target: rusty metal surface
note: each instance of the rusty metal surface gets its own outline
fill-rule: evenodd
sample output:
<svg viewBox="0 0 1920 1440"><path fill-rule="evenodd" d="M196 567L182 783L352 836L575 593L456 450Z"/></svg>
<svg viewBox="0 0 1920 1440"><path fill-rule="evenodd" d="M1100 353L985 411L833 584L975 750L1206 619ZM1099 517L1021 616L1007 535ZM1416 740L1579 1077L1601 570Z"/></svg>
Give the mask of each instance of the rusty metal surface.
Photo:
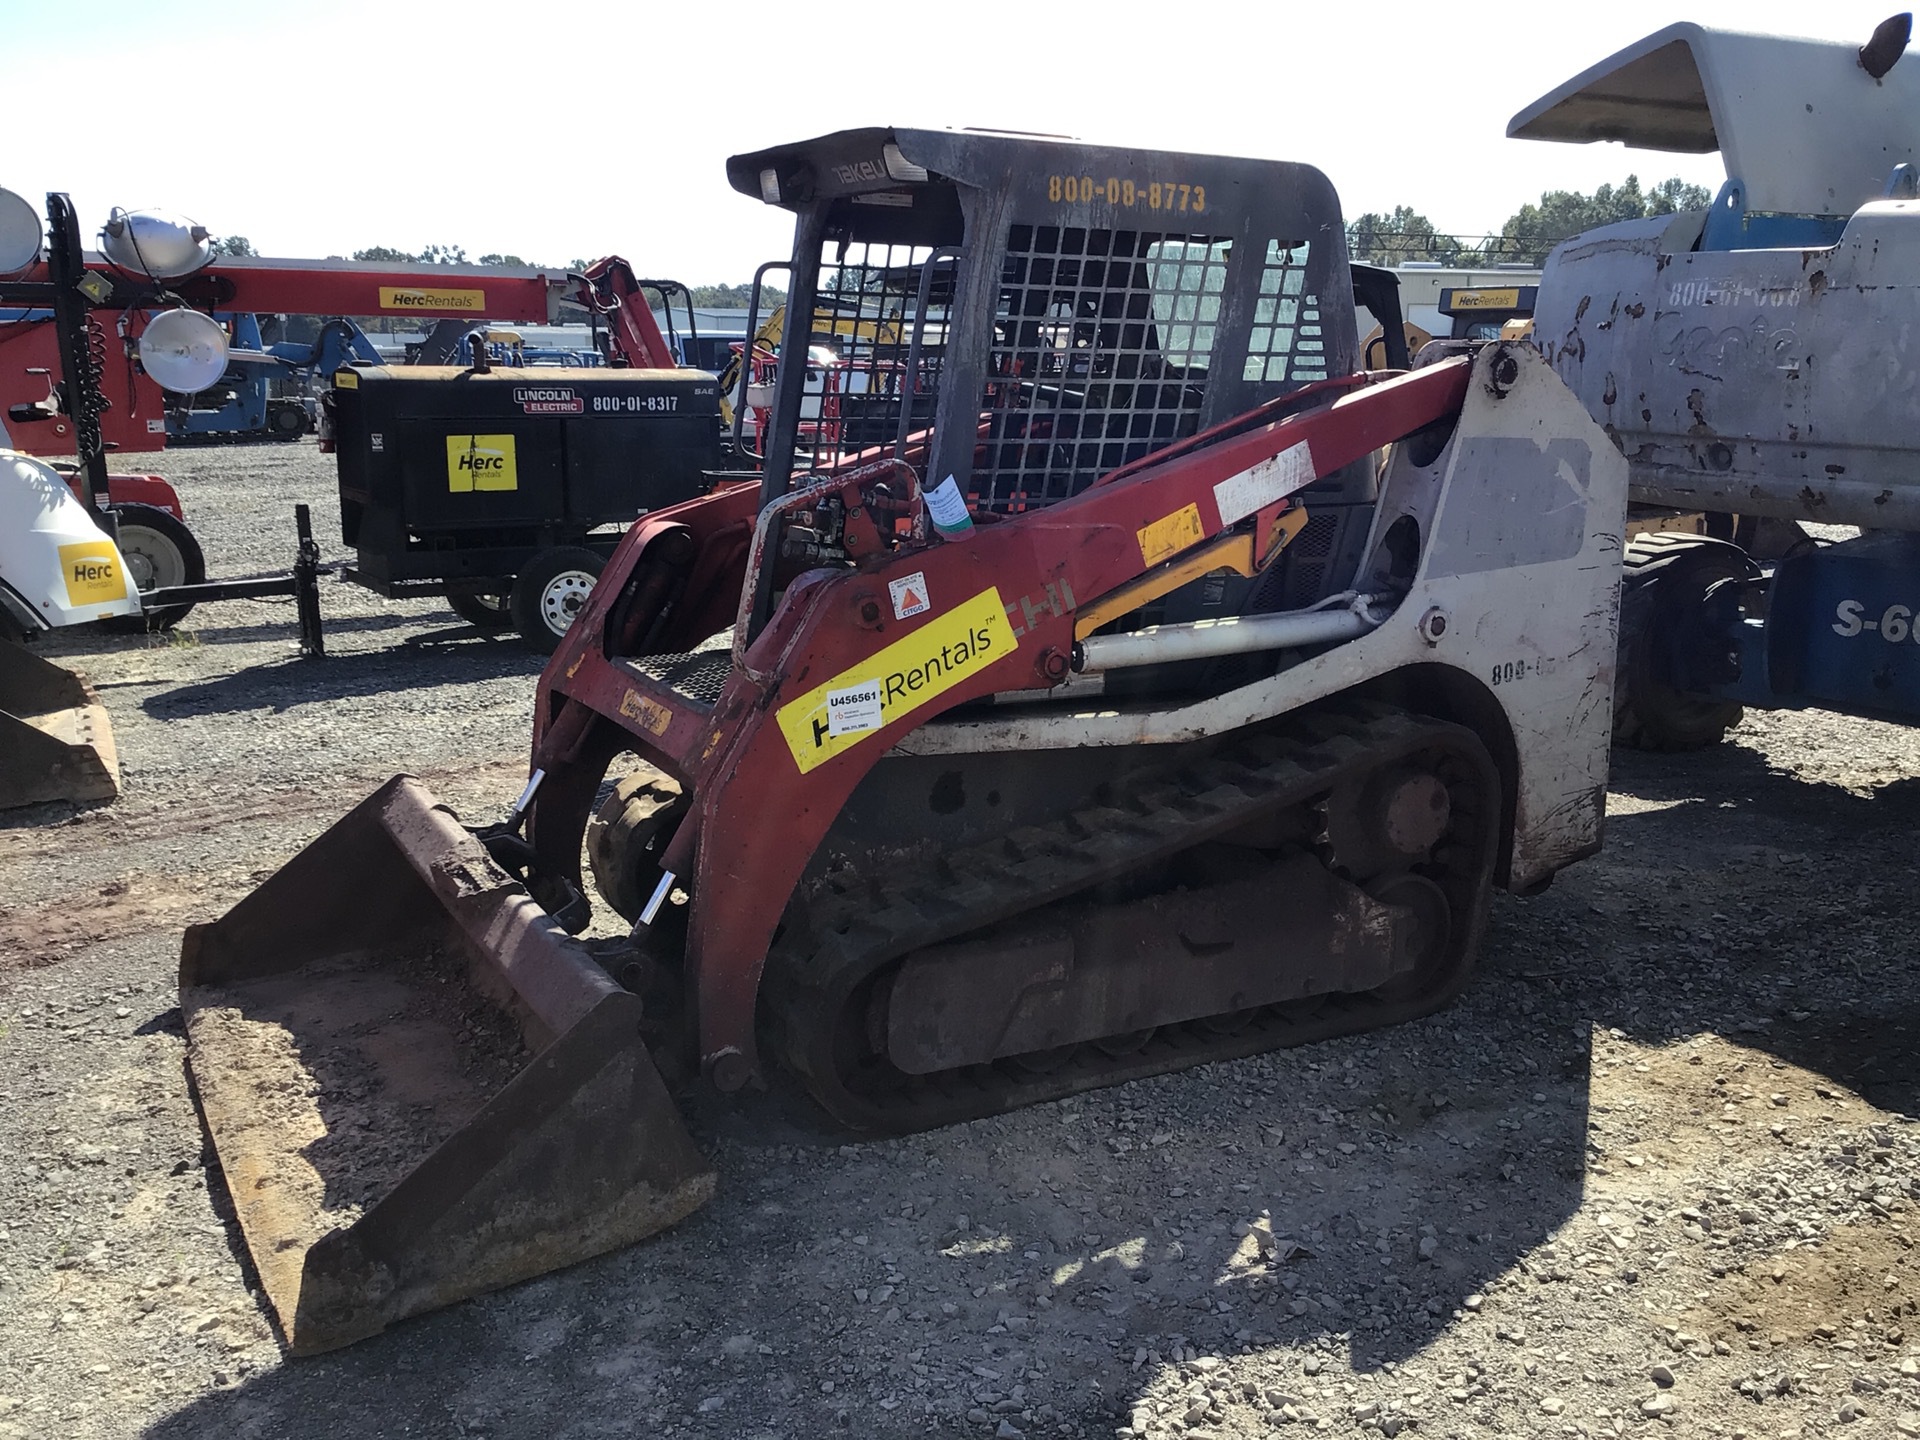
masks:
<svg viewBox="0 0 1920 1440"><path fill-rule="evenodd" d="M1230 880L1118 904L1087 903L1036 928L1016 926L993 936L924 948L905 959L888 1000L888 1058L910 1075L927 1073L1333 992L1360 992L1383 985L1410 965L1411 948L1401 931L1418 918L1403 908L1384 906L1305 855L1291 855Z"/></svg>
<svg viewBox="0 0 1920 1440"><path fill-rule="evenodd" d="M1580 236L1554 251L1542 276L1535 340L1561 377L1629 459L1632 499L1642 503L1875 528L1920 529L1920 485L1916 485L1910 417L1920 366L1920 207L1909 201L1883 201L1861 207L1832 249L1691 250L1701 225L1699 214L1625 223Z"/></svg>
<svg viewBox="0 0 1920 1440"><path fill-rule="evenodd" d="M251 1252L292 1350L309 1354L374 1334L399 1319L623 1246L676 1222L711 1197L714 1176L688 1137L639 1037L640 1001L615 985L415 780L397 776L218 921L187 932L181 970L190 1070Z"/></svg>
<svg viewBox="0 0 1920 1440"><path fill-rule="evenodd" d="M119 793L117 755L105 706L79 675L52 664L11 641L0 640L0 810L55 800L75 802L114 799Z"/></svg>

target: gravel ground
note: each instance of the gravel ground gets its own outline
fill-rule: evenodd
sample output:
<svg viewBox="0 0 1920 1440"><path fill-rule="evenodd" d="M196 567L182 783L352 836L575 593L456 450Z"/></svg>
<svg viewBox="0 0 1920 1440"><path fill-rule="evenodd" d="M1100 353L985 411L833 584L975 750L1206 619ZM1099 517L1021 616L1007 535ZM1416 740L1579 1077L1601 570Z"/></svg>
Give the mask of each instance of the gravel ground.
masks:
<svg viewBox="0 0 1920 1440"><path fill-rule="evenodd" d="M1618 1434L1665 1424L1690 1435L1920 1435L1920 972L1914 916L1920 741L1911 731L1816 714L1756 717L1706 756L1618 756L1607 850L1531 901L1499 900L1480 980L1456 1007L1419 1025L1139 1084L907 1140L847 1145L783 1088L736 1105L690 1095L690 1122L721 1171L718 1201L659 1240L418 1320L340 1353L289 1361L279 1348L187 1089L173 971L181 927L215 915L397 767L409 767L470 818L500 811L521 781L537 661L512 640L484 640L432 602L394 603L328 583L329 660L297 659L289 606L208 606L172 639L71 634L46 646L89 672L112 710L127 789L112 807L13 811L0 825L0 1437L219 1436L1150 1436ZM331 465L309 442L167 454L216 576L256 573L291 562L293 501L311 499L333 559Z"/></svg>

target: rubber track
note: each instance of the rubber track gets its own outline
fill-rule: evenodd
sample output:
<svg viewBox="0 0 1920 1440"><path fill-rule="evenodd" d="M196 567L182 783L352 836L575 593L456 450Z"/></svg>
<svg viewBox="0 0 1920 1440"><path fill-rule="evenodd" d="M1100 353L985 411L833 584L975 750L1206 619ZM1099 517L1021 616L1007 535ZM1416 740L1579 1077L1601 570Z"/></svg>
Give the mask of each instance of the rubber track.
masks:
<svg viewBox="0 0 1920 1440"><path fill-rule="evenodd" d="M852 1128L900 1133L934 1127L1137 1078L1398 1023L1434 1011L1456 995L1468 978L1484 926L1498 837L1498 779L1484 746L1465 728L1373 704L1350 702L1290 718L1284 729L1243 737L1135 785L1119 804L1086 804L1047 826L1029 827L890 876L846 879L793 914L766 968L766 997L780 1033L777 1046L825 1109ZM1229 832L1257 818L1318 800L1338 785L1408 755L1439 750L1455 817L1423 873L1447 891L1454 918L1451 942L1437 969L1409 995L1339 994L1260 1009L1227 1034L1201 1020L1160 1027L1141 1051L1114 1056L1084 1042L1059 1069L1035 1075L1008 1061L911 1078L886 1065L859 1075L842 1074L834 1043L841 1012L892 962L918 949L1030 912Z"/></svg>

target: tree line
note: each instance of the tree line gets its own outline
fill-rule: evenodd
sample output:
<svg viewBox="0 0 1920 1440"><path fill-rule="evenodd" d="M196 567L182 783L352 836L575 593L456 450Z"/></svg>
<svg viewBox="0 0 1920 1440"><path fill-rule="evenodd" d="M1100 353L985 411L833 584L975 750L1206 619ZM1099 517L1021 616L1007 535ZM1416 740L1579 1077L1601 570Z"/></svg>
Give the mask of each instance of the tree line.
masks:
<svg viewBox="0 0 1920 1440"><path fill-rule="evenodd" d="M1347 225L1349 248L1355 261L1391 266L1412 262L1435 262L1464 269L1508 262L1540 266L1556 243L1584 231L1617 222L1708 208L1711 198L1706 188L1672 177L1644 190L1637 176L1631 174L1619 185L1602 184L1592 195L1563 190L1545 191L1538 202L1524 205L1493 235L1465 236L1443 233L1425 216L1404 205L1387 214L1368 212Z"/></svg>
<svg viewBox="0 0 1920 1440"><path fill-rule="evenodd" d="M1604 225L1708 207L1711 197L1706 188L1671 177L1647 189L1631 174L1619 185L1604 184L1591 194L1562 190L1548 191L1510 216L1496 233L1477 236L1441 232L1430 219L1407 206L1397 206L1389 213L1367 212L1347 225L1348 247L1355 261L1391 266L1414 262L1433 262L1463 268L1505 263L1540 265L1554 246L1572 235ZM352 252L352 260L370 262L551 268L513 254L490 252L470 260L463 246L430 243L417 252L388 246L371 246ZM746 309L752 300L752 285L744 283L689 286L692 302L697 308ZM259 253L246 236L216 236L210 244L215 256L251 256ZM784 291L766 286L760 301L764 313L785 300ZM590 261L575 257L564 267L571 272L585 271Z"/></svg>

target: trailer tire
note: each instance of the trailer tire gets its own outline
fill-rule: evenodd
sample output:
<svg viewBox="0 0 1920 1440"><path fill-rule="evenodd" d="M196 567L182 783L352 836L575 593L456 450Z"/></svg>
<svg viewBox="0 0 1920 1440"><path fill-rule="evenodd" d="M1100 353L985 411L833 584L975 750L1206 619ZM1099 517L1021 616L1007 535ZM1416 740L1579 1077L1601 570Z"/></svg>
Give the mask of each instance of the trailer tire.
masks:
<svg viewBox="0 0 1920 1440"><path fill-rule="evenodd" d="M189 528L168 510L156 506L131 502L111 506L117 521L120 549L129 569L129 579L140 591L203 583L206 578L204 554ZM146 610L141 616L116 617L101 623L116 631L146 632L172 629L193 609L192 602Z"/></svg>
<svg viewBox="0 0 1920 1440"><path fill-rule="evenodd" d="M515 622L506 596L467 591L463 592L450 592L446 597L450 608L464 621L486 634L499 634L513 628Z"/></svg>
<svg viewBox="0 0 1920 1440"><path fill-rule="evenodd" d="M269 432L280 439L293 439L305 434L308 426L306 413L296 405L276 406L268 411L267 424Z"/></svg>
<svg viewBox="0 0 1920 1440"><path fill-rule="evenodd" d="M514 628L529 645L542 654L551 654L586 602L606 562L600 554L581 546L558 546L537 553L514 581L508 600Z"/></svg>
<svg viewBox="0 0 1920 1440"><path fill-rule="evenodd" d="M1671 641L1691 610L1703 603L1710 588L1723 580L1752 578L1757 569L1736 545L1688 533L1658 532L1633 538L1627 546L1621 594L1614 711L1614 743L1648 751L1678 752L1702 749L1721 742L1743 716L1743 707L1735 702L1694 697L1676 689L1665 679Z"/></svg>
<svg viewBox="0 0 1920 1440"><path fill-rule="evenodd" d="M596 810L587 827L585 845L589 865L599 896L630 924L638 918L660 880L659 859L688 805L678 782L649 765L619 779Z"/></svg>

